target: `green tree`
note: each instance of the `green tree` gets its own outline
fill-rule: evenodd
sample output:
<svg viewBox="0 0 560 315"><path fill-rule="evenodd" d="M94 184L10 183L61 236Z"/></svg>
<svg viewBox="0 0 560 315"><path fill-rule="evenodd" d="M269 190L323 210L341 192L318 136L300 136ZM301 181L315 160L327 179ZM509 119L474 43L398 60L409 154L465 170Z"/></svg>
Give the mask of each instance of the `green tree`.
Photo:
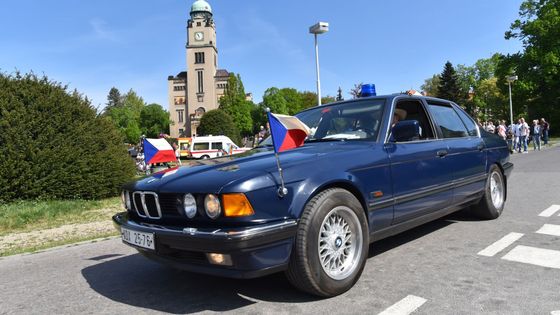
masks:
<svg viewBox="0 0 560 315"><path fill-rule="evenodd" d="M241 134L246 135L251 134L253 125L251 114L253 103L246 100L246 95L241 78L239 74L230 73L227 86L223 95L220 99L220 103L219 108L228 114L233 120L237 128Z"/></svg>
<svg viewBox="0 0 560 315"><path fill-rule="evenodd" d="M438 95L438 88L440 80L440 76L436 74L434 74L431 78L425 79L424 83L421 87L422 91L423 91L427 94L426 95L434 97L434 96Z"/></svg>
<svg viewBox="0 0 560 315"><path fill-rule="evenodd" d="M158 137L160 133L169 134L169 123L170 125L169 113L162 108L159 104L151 104L144 107L141 112L140 117L140 127L143 133L148 137L153 138Z"/></svg>
<svg viewBox="0 0 560 315"><path fill-rule="evenodd" d="M302 94L297 91L296 89L290 88L283 88L278 91L279 95L281 95L286 101L286 105L288 114L290 115L294 115L304 109L303 106L303 101Z"/></svg>
<svg viewBox="0 0 560 315"><path fill-rule="evenodd" d="M552 126L560 126L560 99L559 95L560 87L560 0L526 0L521 5L519 12L519 18L511 24L510 29L505 35L505 39L516 39L521 40L524 50L520 53L505 57L500 72L504 77L499 79L503 83L506 75L511 75L513 72L519 76L519 80L513 86L514 101L526 108L529 115L533 118L544 117L549 118ZM552 128L553 132L558 132L560 128Z"/></svg>
<svg viewBox="0 0 560 315"><path fill-rule="evenodd" d="M271 87L265 91L263 98L262 107L265 108L269 108L272 113L279 114L288 114L288 105L286 100L281 93L279 89L275 87Z"/></svg>
<svg viewBox="0 0 560 315"><path fill-rule="evenodd" d="M456 72L451 62L447 61L444 67L444 69L440 76L440 81L438 87L438 92L437 97L457 102L463 99L463 95L461 95L461 91L459 86Z"/></svg>
<svg viewBox="0 0 560 315"><path fill-rule="evenodd" d="M106 109L105 114L114 124L116 126L127 143L137 143L142 135L142 130L141 126L140 115L146 104L142 98L135 93L131 88L122 98L122 102L120 106L114 106Z"/></svg>
<svg viewBox="0 0 560 315"><path fill-rule="evenodd" d="M107 117L98 114L89 102L77 92L68 92L66 87L51 81L46 77L39 78L32 74L22 75L18 74L11 76L0 73L0 153L0 200L9 201L16 199L72 199L76 198L91 199L102 198L118 194L121 185L132 178L134 171L134 166L126 151L120 134Z"/></svg>
<svg viewBox="0 0 560 315"><path fill-rule="evenodd" d="M224 111L219 109L209 111L200 119L200 124L197 130L200 135L224 135L229 137L233 141L237 144L241 143L240 135L234 122L231 116Z"/></svg>
<svg viewBox="0 0 560 315"><path fill-rule="evenodd" d="M123 103L123 101L120 92L116 87L112 87L109 92L108 96L107 97L107 101L105 111L111 110L113 108L118 107L122 107Z"/></svg>
<svg viewBox="0 0 560 315"><path fill-rule="evenodd" d="M317 106L317 94L313 92L307 91L302 91L304 92L300 92L302 99L302 110L305 109Z"/></svg>

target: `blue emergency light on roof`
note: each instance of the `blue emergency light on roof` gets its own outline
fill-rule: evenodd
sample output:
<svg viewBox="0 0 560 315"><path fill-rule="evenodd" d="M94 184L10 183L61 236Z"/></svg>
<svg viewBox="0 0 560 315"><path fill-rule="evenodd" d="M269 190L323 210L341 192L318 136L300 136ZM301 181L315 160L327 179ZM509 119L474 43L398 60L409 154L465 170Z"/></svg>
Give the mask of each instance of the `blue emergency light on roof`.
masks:
<svg viewBox="0 0 560 315"><path fill-rule="evenodd" d="M376 91L375 84L363 84L361 88L360 95L360 97L363 97L376 96Z"/></svg>

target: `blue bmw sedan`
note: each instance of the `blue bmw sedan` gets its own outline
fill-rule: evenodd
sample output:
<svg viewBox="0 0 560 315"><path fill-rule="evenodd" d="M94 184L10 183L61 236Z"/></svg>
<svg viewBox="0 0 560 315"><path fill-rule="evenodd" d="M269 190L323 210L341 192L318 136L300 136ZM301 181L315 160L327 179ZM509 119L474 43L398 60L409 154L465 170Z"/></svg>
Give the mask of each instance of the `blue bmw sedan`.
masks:
<svg viewBox="0 0 560 315"><path fill-rule="evenodd" d="M497 136L484 131L455 103L441 99L397 94L367 97L312 108L295 115L311 130L303 146L277 154L281 172L270 139L263 141L259 147L241 154L191 162L179 168L164 171L124 186L122 196L125 211L114 216L113 220L125 244L132 246L148 258L190 271L237 278L252 278L283 271L294 286L312 294L325 297L338 295L350 289L360 277L368 256L369 244L465 208L481 219L497 219L503 210L507 195L507 180L513 168L506 142ZM279 190L285 184L286 192Z"/></svg>

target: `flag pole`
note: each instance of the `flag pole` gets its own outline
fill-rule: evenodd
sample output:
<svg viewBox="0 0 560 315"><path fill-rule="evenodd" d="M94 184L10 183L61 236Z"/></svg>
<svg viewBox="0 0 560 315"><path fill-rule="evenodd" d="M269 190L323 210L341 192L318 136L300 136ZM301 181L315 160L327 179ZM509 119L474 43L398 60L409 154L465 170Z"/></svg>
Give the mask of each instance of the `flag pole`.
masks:
<svg viewBox="0 0 560 315"><path fill-rule="evenodd" d="M281 185L277 192L279 197L283 197L287 195L288 194L288 190L285 186L283 175L283 170L282 170L279 158L278 151L277 153L274 137L272 134L272 128L270 128L271 137L275 154L276 161L280 179ZM270 126L270 117L271 113L269 108L266 108L267 116Z"/></svg>

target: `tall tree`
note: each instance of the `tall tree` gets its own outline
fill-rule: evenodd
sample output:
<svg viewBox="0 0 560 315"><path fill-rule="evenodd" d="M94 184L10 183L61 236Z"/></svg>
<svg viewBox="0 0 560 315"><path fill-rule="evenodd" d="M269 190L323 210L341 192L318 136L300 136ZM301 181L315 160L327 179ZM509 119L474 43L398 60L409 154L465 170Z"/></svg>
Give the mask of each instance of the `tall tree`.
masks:
<svg viewBox="0 0 560 315"><path fill-rule="evenodd" d="M120 92L116 87L112 87L109 92L107 99L106 107L105 111L109 110L112 108L117 107L121 107L123 103L122 98Z"/></svg>
<svg viewBox="0 0 560 315"><path fill-rule="evenodd" d="M288 114L290 115L294 115L302 110L303 110L303 99L301 93L299 93L296 89L290 88L283 88L278 91L279 95L281 95L286 101L286 105Z"/></svg>
<svg viewBox="0 0 560 315"><path fill-rule="evenodd" d="M336 101L340 101L344 100L344 99L342 95L342 90L340 86L337 91Z"/></svg>
<svg viewBox="0 0 560 315"><path fill-rule="evenodd" d="M440 81L438 85L438 92L437 97L453 101L457 101L458 99L462 99L461 92L458 83L457 75L455 70L451 62L447 61L444 67L444 69L440 76Z"/></svg>
<svg viewBox="0 0 560 315"><path fill-rule="evenodd" d="M230 73L227 86L223 96L220 98L220 102L219 108L228 114L233 120L237 128L241 133L243 135L250 135L252 132L252 126L253 124L251 114L251 110L253 105L252 102L246 100L246 96L243 84L239 74Z"/></svg>
<svg viewBox="0 0 560 315"><path fill-rule="evenodd" d="M210 110L201 118L199 127L197 129L198 133L202 135L224 135L229 137L233 141L237 144L240 144L240 139L239 132L231 116L224 111L219 109L215 110Z"/></svg>
<svg viewBox="0 0 560 315"><path fill-rule="evenodd" d="M519 18L511 24L510 29L505 35L505 39L520 39L523 45L523 52L506 57L501 72L509 71L518 74L519 80L513 85L515 100L524 104L532 118L545 117L552 121L551 125L560 125L560 99L559 95L560 85L560 0L526 0L521 5L519 12ZM551 128L557 132L559 128Z"/></svg>

